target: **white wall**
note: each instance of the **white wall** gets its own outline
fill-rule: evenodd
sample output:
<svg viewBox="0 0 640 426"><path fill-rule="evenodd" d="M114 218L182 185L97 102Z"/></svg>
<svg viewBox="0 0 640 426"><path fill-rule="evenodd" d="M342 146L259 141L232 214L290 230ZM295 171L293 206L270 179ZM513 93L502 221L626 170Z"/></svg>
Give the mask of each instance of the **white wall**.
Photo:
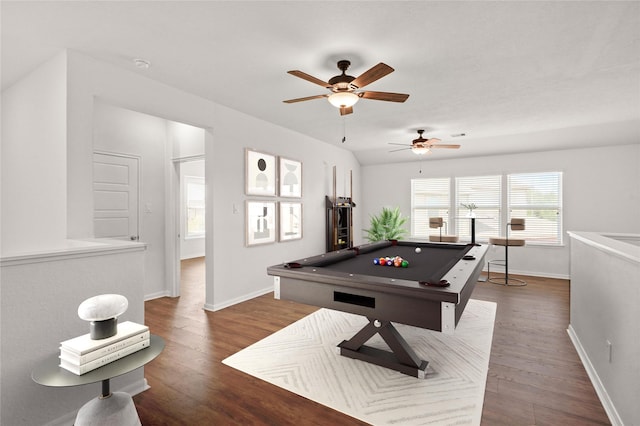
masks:
<svg viewBox="0 0 640 426"><path fill-rule="evenodd" d="M18 82L2 92L2 112L1 207L1 246L4 253L27 250L38 245L66 238L66 60L62 54L49 61Z"/></svg>
<svg viewBox="0 0 640 426"><path fill-rule="evenodd" d="M313 139L148 79L136 72L117 68L69 50L68 55L68 150L68 234L73 237L91 236L91 160L93 128L93 111L96 98L108 104L205 129L206 133L205 159L207 174L207 225L208 240L207 253L207 288L206 307L220 308L267 291L272 287L272 279L266 275L266 266L324 251L325 237L325 220L324 197L331 194L332 166L337 165L340 187L344 188L345 177L352 169L354 174L354 200L360 201L359 165L352 153L341 148L329 146ZM304 208L303 239L289 242L253 247L245 247L244 204L247 198L244 194L244 150L248 147L298 160L303 163L303 198ZM167 161L162 179L168 188L173 166ZM355 229L362 228L357 207L354 222ZM170 158L174 147L167 147L166 158ZM162 285L170 292L166 280ZM157 284L144 284L147 289ZM247 139L252 134L261 137Z"/></svg>
<svg viewBox="0 0 640 426"><path fill-rule="evenodd" d="M0 424L4 426L62 425L72 424L78 409L85 403L99 395L100 383L64 388L38 385L31 378L31 372L46 362L55 363L61 341L89 333L89 324L78 317L76 308L85 300L98 294L113 293L124 295L129 300L129 307L119 320L144 323L143 287L144 275L144 244L116 241L114 245L59 246L55 251L0 259L0 279L2 286L0 329L2 333L0 356L1 387L2 391ZM139 393L146 386L140 369L114 379L111 383L112 390Z"/></svg>
<svg viewBox="0 0 640 426"><path fill-rule="evenodd" d="M565 230L579 230L636 233L640 231L638 216L640 209L640 141L625 141L633 145L612 146L604 148L595 148L449 160L424 160L421 167L419 162L362 167L362 214L367 228L369 215L377 214L383 206L399 206L404 216L411 217L410 180L418 178L467 176L545 171L563 171L563 218ZM529 245L522 248L509 249L510 271L528 274L564 278L569 278L569 247L566 241L563 247L550 247ZM503 258L503 249L492 248L488 254L488 259Z"/></svg>
<svg viewBox="0 0 640 426"><path fill-rule="evenodd" d="M351 153L150 80L131 71L120 69L70 51L62 54L2 93L2 235L12 230L9 247L14 252L18 242L27 241L35 247L52 240L91 237L93 233L92 162L94 143L141 155L143 168L155 171L148 189L144 196L151 201L153 229L164 220L159 219L173 208L167 196L172 168L173 146L166 142L162 155L155 151L154 143L162 144L159 118L190 124L205 129L205 160L207 172L207 255L206 307L219 308L271 290L273 281L266 274L266 266L325 251L325 218L324 197L331 193L332 166L337 165L339 185L344 190L349 170L354 172L354 200L360 201L359 165ZM128 276L134 281L102 272L101 268L70 262L52 275L37 268L27 269L34 274L28 278L22 272L9 276L9 269L2 267L2 362L16 359L18 345L4 339L15 337L7 329L18 330L23 317L17 313L26 292L34 307L51 306L52 300L78 307L66 291L73 289L66 277L72 276L82 288L77 297L109 291L128 295L134 291L129 308L133 319L144 309L139 291L153 291L158 284L165 292L170 291L166 278L159 278L167 261L155 256L157 245L167 247L162 232L143 228L152 264L140 257L133 262L134 267L146 266L145 287L140 286L138 273ZM249 248L244 246L244 167L246 146L301 161L303 165L304 238L300 240ZM2 416L18 414L24 423L10 419L6 424L42 424L56 419L68 406L51 407L56 389L43 389L28 379L29 366L24 365L13 371L24 379L13 389L5 388L5 372L2 373ZM75 408L95 394L81 389L66 391ZM32 354L49 354L51 343L34 339ZM20 396L20 411L14 411L6 398L9 392ZM7 208L14 207L17 199L30 208L28 214L17 214ZM5 286L8 279L16 281L15 290L21 299L7 296ZM33 180L24 186L15 181L26 172L33 173ZM116 266L118 261L107 269L117 275L129 269ZM129 136L141 137L143 146L126 143ZM357 208L353 226L361 228ZM142 118L131 111L138 111L154 117ZM162 171L156 168L159 156L163 158ZM37 232L19 233L34 225ZM41 404L39 395L44 392L48 402ZM119 389L123 382L116 380L112 388ZM249 134L261 134L260 138L246 139ZM164 194L160 194L159 182L164 182ZM57 322L48 321L49 327L57 327ZM45 325L41 332L46 334L50 329ZM57 334L51 332L50 337L60 340ZM116 128L109 128L109 123L117 123ZM123 122L132 128L122 128Z"/></svg>
<svg viewBox="0 0 640 426"><path fill-rule="evenodd" d="M207 298L208 306L218 308L242 299L245 295L256 294L272 287L272 280L265 272L267 266L325 251L325 195L331 195L333 166L337 166L340 195L347 195L344 183L350 169L354 172L354 200L360 201L360 167L352 153L314 140L286 129L226 109L217 111L216 120L220 120L220 126L215 126L213 131L214 149L207 154L215 158L213 167L207 166L207 183L213 182L212 192L208 194L214 202L213 254L216 258L213 270L214 280L207 279L207 293L211 291L210 285L215 282L214 299ZM301 240L245 248L245 200L257 198L244 196L245 185L243 176L245 164L245 147L301 161L303 165L303 236ZM360 212L357 207L354 211L354 229L361 228ZM248 141L246 135L261 135ZM209 262L206 274L210 273ZM207 260L211 257L207 251Z"/></svg>
<svg viewBox="0 0 640 426"><path fill-rule="evenodd" d="M140 158L139 174L141 178L139 186L140 210L139 234L140 241L148 245L145 261L146 278L144 284L144 295L165 293L165 269L161 266L165 261L165 188L164 183L165 155L167 143L167 121L160 118L113 106L97 100L93 106L93 148L98 151L130 155Z"/></svg>
<svg viewBox="0 0 640 426"><path fill-rule="evenodd" d="M640 392L640 368L637 362L640 356L640 311L638 307L640 300L640 289L638 285L640 274L640 234L632 235L626 234L630 241L626 243L595 233L571 232L571 281L569 334L610 419L613 425L640 425L640 407L638 403Z"/></svg>
<svg viewBox="0 0 640 426"><path fill-rule="evenodd" d="M197 156L204 156L205 130L201 128L178 122L167 121L167 131L169 139L169 144L172 148L172 159L182 159Z"/></svg>

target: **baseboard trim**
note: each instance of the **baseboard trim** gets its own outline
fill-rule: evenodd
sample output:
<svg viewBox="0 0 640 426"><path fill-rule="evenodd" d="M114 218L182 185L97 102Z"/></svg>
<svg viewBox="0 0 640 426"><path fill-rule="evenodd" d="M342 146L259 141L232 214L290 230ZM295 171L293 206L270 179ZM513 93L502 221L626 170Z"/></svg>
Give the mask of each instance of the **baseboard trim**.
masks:
<svg viewBox="0 0 640 426"><path fill-rule="evenodd" d="M558 274L544 273L528 271L517 270L510 268L509 271L510 274L517 275L529 276L545 278L558 279L570 280L570 275L562 274ZM504 273L504 267L497 265L492 265L492 273L495 272L500 273ZM486 275L487 269L484 267L483 271Z"/></svg>
<svg viewBox="0 0 640 426"><path fill-rule="evenodd" d="M572 326L569 325L567 332L581 360L607 415L613 426L625 426L621 418L620 418L616 409L597 373L586 352Z"/></svg>
<svg viewBox="0 0 640 426"><path fill-rule="evenodd" d="M169 291L165 290L149 294L144 296L144 301L147 301L159 298L166 297L171 297Z"/></svg>
<svg viewBox="0 0 640 426"><path fill-rule="evenodd" d="M274 291L273 286L269 286L269 287L250 293L234 299L229 300L219 304L212 304L205 303L204 309L210 311L216 311L240 303L244 302Z"/></svg>

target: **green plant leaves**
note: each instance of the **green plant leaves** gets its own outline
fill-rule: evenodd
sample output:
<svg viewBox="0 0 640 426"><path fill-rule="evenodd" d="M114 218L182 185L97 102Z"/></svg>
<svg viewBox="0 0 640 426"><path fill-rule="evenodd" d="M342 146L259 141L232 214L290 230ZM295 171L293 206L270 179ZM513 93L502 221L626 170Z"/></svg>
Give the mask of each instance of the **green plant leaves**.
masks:
<svg viewBox="0 0 640 426"><path fill-rule="evenodd" d="M377 241L393 239L401 240L408 231L403 227L407 219L403 217L398 207L394 209L383 207L382 212L376 216L370 216L370 228L365 230L367 233L367 239L372 242Z"/></svg>

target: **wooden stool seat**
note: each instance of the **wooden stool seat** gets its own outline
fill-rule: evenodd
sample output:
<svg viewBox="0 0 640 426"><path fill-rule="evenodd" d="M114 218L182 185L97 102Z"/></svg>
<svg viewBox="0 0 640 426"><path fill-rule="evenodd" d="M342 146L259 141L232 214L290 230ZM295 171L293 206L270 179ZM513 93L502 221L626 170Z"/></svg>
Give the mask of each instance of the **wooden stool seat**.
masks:
<svg viewBox="0 0 640 426"><path fill-rule="evenodd" d="M525 244L525 240L523 239L518 239L502 237L491 237L489 240L489 244L501 246L524 246Z"/></svg>
<svg viewBox="0 0 640 426"><path fill-rule="evenodd" d="M438 242L455 243L459 241L459 237L454 235L430 235L429 237L429 241L432 242Z"/></svg>

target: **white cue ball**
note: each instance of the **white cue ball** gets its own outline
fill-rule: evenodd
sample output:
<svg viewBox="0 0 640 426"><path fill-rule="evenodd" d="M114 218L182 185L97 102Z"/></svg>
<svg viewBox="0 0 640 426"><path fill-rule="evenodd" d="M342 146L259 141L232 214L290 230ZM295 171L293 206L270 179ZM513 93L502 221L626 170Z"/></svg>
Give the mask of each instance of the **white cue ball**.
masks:
<svg viewBox="0 0 640 426"><path fill-rule="evenodd" d="M416 253L420 253L421 252L421 248L419 247L418 246L415 250Z"/></svg>

